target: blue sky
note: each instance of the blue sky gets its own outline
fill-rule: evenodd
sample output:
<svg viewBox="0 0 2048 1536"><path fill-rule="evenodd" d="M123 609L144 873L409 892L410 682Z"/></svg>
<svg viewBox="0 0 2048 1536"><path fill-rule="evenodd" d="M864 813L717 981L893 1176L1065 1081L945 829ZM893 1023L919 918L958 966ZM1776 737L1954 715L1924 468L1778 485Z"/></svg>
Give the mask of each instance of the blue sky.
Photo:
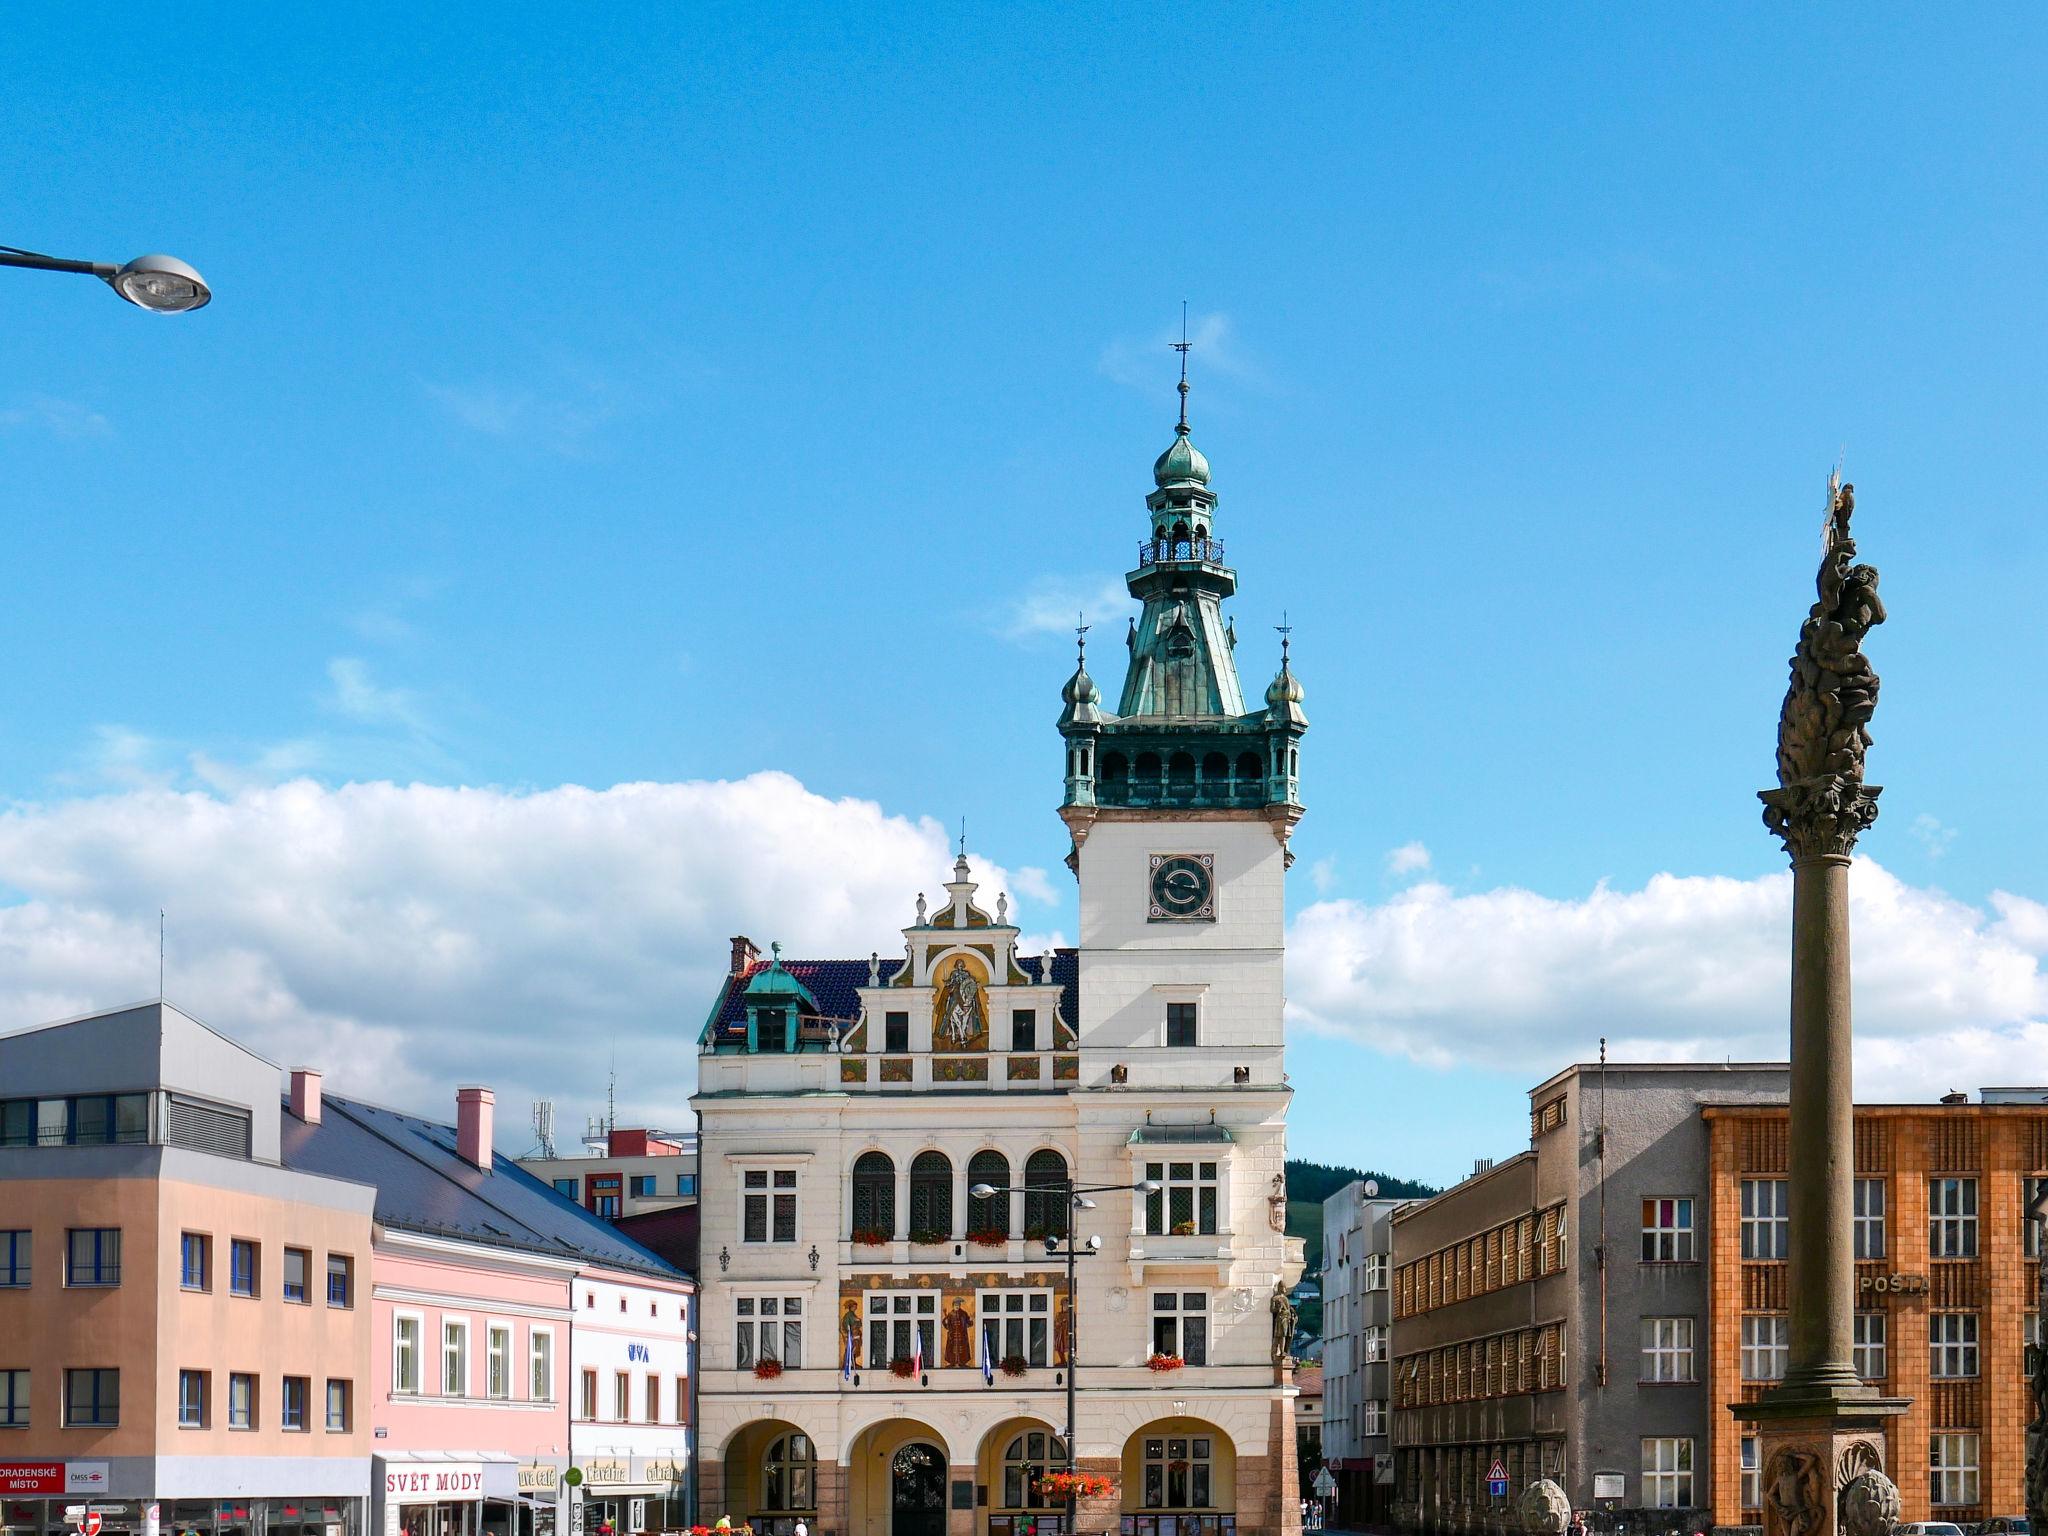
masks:
<svg viewBox="0 0 2048 1536"><path fill-rule="evenodd" d="M640 1115L675 1120L723 935L741 921L800 950L884 948L960 815L1035 934L1073 933L1053 724L1077 603L1111 636L1152 459L1169 438L1178 303L1193 306L1196 439L1214 463L1249 688L1263 686L1283 609L1309 699L1294 965L1297 1150L1437 1178L1517 1145L1521 1091L1607 1034L1642 1054L1769 1054L1782 1031L1781 858L1756 817L1788 655L1809 594L1826 471L1846 451L1864 553L1886 577L1873 776L1888 787L1859 881L1866 1084L1900 1096L2048 1073L2043 863L2039 457L2047 352L2041 16L1856 7L1623 14L1610 8L796 7L187 8L177 29L113 29L58 5L22 6L0 65L0 140L16 146L0 242L110 260L161 248L194 262L219 295L199 316L149 318L77 279L0 271L0 470L10 539L0 590L0 956L0 1027L153 989L155 908L173 909L173 998L282 1052L360 1050L396 1099L431 1105L495 1043L512 1089L552 1083L573 1120L623 1055ZM577 834L615 784L702 785L673 799L675 857L606 865ZM472 787L477 824L444 845L446 807L407 786ZM675 901L673 923L593 920Z"/></svg>

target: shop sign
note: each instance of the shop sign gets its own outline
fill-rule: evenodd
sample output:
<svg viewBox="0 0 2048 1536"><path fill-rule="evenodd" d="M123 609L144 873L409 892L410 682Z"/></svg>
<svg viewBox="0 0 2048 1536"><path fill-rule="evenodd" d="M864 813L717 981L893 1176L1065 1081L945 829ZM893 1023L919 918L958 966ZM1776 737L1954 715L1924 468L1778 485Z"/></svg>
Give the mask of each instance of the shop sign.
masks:
<svg viewBox="0 0 2048 1536"><path fill-rule="evenodd" d="M1858 1294L1925 1294L1928 1289L1928 1280L1925 1275L1890 1273L1874 1275L1865 1274L1858 1277Z"/></svg>
<svg viewBox="0 0 2048 1536"><path fill-rule="evenodd" d="M636 1459L635 1464L639 1471L634 1481L644 1484L677 1484L686 1480L685 1462L681 1459L656 1456Z"/></svg>
<svg viewBox="0 0 2048 1536"><path fill-rule="evenodd" d="M532 1462L521 1464L518 1469L517 1485L521 1493L556 1491L560 1475L560 1469L552 1463Z"/></svg>
<svg viewBox="0 0 2048 1536"><path fill-rule="evenodd" d="M594 1487L607 1486L622 1486L632 1482L630 1461L619 1459L601 1459L585 1463L583 1469L585 1485Z"/></svg>
<svg viewBox="0 0 2048 1536"><path fill-rule="evenodd" d="M0 1462L0 1494L24 1495L61 1493L65 1491L65 1464L61 1462Z"/></svg>
<svg viewBox="0 0 2048 1536"><path fill-rule="evenodd" d="M384 1492L387 1504L431 1503L446 1500L474 1500L483 1497L483 1466L479 1463L449 1463L436 1465L387 1466L384 1478Z"/></svg>
<svg viewBox="0 0 2048 1536"><path fill-rule="evenodd" d="M65 1493L105 1494L108 1487L108 1463L104 1461L70 1461L65 1464Z"/></svg>

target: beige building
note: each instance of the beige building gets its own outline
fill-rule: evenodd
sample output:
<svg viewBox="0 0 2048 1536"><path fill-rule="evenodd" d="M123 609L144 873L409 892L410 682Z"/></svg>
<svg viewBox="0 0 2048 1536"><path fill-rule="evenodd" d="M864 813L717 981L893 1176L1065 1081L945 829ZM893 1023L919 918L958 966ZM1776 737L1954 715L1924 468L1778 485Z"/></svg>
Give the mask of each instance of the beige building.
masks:
<svg viewBox="0 0 2048 1536"><path fill-rule="evenodd" d="M786 960L741 941L701 1039L701 1519L727 1514L779 1536L802 1519L816 1536L1053 1536L1066 1503L1044 1480L1065 1466L1069 1373L1076 1388L1075 1461L1109 1486L1079 1501L1080 1528L1136 1536L1216 1536L1290 1530L1299 1522L1292 1387L1276 1355L1275 1289L1299 1278L1300 1244L1285 1237L1284 880L1296 818L1302 694L1284 660L1262 707L1246 709L1219 600L1236 586L1214 532L1208 468L1182 429L1158 463L1131 593L1143 606L1128 635L1129 672L1115 713L1081 666L1064 688L1065 822L1080 893L1078 947L1024 954L1004 896L980 889L963 855L935 900L905 892L906 924L862 960ZM1065 1241L1081 1244L1074 1295L1067 1292ZM1069 1183L1105 1189L1070 1207Z"/></svg>

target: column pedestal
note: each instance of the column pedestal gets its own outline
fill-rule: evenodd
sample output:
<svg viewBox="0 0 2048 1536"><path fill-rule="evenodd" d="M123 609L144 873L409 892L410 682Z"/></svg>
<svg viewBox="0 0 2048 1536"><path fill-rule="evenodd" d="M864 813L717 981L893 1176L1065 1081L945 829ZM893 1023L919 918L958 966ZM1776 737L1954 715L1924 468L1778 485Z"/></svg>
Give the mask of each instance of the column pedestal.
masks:
<svg viewBox="0 0 2048 1536"><path fill-rule="evenodd" d="M1757 1424L1765 1536L1876 1536L1899 1518L1897 1493L1887 1481L1880 1490L1868 1483L1850 1487L1864 1472L1884 1473L1885 1421L1906 1413L1910 1400L1878 1398L1770 1397L1754 1403L1732 1405L1737 1417Z"/></svg>

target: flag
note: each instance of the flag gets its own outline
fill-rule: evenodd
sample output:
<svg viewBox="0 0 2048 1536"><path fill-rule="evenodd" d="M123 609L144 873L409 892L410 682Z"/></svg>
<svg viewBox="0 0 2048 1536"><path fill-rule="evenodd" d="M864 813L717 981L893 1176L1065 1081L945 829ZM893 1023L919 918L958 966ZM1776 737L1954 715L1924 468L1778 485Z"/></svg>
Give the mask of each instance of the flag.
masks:
<svg viewBox="0 0 2048 1536"><path fill-rule="evenodd" d="M843 1378L850 1383L853 1377L855 1365L856 1332L850 1328L845 1334L845 1345L842 1370Z"/></svg>
<svg viewBox="0 0 2048 1536"><path fill-rule="evenodd" d="M993 1385L994 1367L989 1329L985 1327L982 1331L981 1370L984 1377L985 1385Z"/></svg>
<svg viewBox="0 0 2048 1536"><path fill-rule="evenodd" d="M924 1358L922 1344L922 1328L913 1328L914 1340L912 1361L913 1365L912 1377L921 1377L924 1373Z"/></svg>

